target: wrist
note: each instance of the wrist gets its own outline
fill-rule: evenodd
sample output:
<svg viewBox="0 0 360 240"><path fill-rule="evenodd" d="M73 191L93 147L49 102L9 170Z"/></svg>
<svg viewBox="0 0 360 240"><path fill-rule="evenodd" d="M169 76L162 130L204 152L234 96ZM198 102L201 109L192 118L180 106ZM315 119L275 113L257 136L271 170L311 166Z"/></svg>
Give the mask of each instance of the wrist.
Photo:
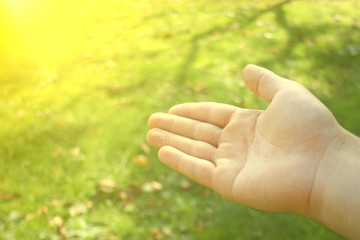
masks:
<svg viewBox="0 0 360 240"><path fill-rule="evenodd" d="M360 221L357 220L360 215L360 189L359 185L360 181L360 139L340 127L339 133L329 145L320 161L317 169L313 187L309 203L309 208L306 216L317 220L336 232L347 237L352 238L359 235L360 231Z"/></svg>

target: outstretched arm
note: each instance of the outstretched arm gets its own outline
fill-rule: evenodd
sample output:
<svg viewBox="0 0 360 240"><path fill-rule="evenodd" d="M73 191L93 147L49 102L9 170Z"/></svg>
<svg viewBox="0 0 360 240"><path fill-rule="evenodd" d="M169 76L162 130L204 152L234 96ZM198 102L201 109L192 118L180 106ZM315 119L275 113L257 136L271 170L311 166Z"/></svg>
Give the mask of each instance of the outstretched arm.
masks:
<svg viewBox="0 0 360 240"><path fill-rule="evenodd" d="M149 144L159 149L159 159L168 166L217 192L230 200L259 209L270 211L299 213L322 222L334 230L348 237L354 237L360 234L360 223L356 218L360 213L360 190L356 187L360 173L359 155L360 147L359 139L344 130L336 121L331 112L303 86L295 82L282 78L267 70L250 64L244 70L244 80L248 87L257 94L270 102L266 110L250 110L217 103L188 103L175 106L167 114L157 113L151 116L149 120L150 131L147 136Z"/></svg>

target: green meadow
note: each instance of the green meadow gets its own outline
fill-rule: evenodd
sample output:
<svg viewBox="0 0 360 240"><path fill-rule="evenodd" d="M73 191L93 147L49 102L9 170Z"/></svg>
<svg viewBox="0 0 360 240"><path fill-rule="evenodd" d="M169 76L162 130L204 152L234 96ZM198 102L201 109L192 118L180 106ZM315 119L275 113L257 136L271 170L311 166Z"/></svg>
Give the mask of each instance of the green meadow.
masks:
<svg viewBox="0 0 360 240"><path fill-rule="evenodd" d="M66 1L36 10L25 19L0 32L3 37L7 34L14 36L1 42L4 46L0 56L0 239L42 239L57 240L94 239L99 240L132 239L136 240L187 239L236 239L241 240L264 239L312 239L343 239L316 222L294 214L267 213L233 203L162 165L157 158L157 151L146 145L147 119L154 112L165 112L173 105L185 102L207 101L226 103L245 108L265 109L268 103L247 89L242 79L242 70L249 62L265 67L284 77L298 81L311 90L333 113L343 127L360 136L360 3L356 1L309 1L187 0L85 1Z"/></svg>

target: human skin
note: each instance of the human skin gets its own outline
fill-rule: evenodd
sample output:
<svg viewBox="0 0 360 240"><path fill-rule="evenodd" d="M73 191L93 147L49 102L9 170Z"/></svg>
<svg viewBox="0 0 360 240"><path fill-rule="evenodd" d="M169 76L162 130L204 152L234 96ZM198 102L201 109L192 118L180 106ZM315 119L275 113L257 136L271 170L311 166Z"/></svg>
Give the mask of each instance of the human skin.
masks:
<svg viewBox="0 0 360 240"><path fill-rule="evenodd" d="M225 104L205 102L179 104L170 109L169 113L155 113L149 119L150 130L147 135L147 140L150 145L159 149L158 156L165 165L214 190L229 200L258 209L275 212L290 212L300 214L317 220L345 237L356 239L360 234L360 198L360 140L342 128L328 109L302 85L293 81L280 77L268 70L254 65L248 65L243 72L245 82L248 88L270 103L265 110L244 109Z"/></svg>

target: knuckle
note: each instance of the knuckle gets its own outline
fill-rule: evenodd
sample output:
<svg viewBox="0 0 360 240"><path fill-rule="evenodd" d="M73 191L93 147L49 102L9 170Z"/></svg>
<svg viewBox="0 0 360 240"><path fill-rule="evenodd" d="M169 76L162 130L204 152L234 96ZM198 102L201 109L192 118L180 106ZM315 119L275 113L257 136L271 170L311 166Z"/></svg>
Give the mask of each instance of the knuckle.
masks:
<svg viewBox="0 0 360 240"><path fill-rule="evenodd" d="M166 137L165 136L160 134L158 138L158 142L160 147L162 147L166 145Z"/></svg>

